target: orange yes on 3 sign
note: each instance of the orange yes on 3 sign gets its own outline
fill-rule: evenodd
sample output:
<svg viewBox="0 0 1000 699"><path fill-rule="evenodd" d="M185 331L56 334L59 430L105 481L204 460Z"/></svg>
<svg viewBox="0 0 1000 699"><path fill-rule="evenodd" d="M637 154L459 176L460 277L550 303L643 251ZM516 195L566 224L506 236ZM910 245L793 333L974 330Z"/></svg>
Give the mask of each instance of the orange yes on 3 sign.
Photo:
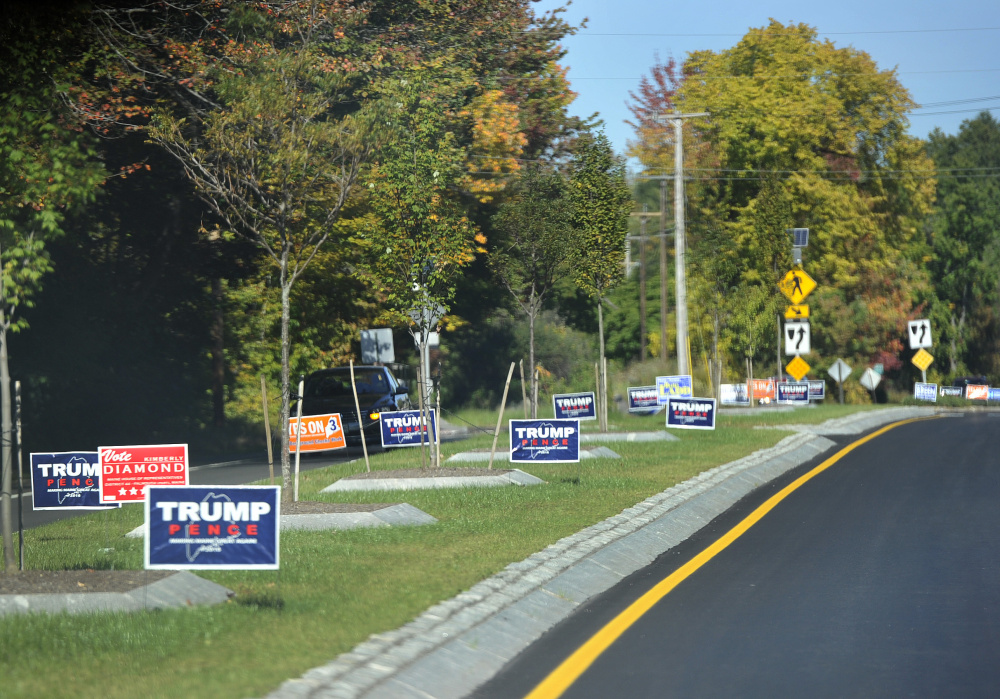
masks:
<svg viewBox="0 0 1000 699"><path fill-rule="evenodd" d="M333 414L305 416L301 418L301 434L300 452L315 452L335 449L346 448L346 442L340 413ZM296 427L298 422L297 418L289 418L289 453L295 453L297 440Z"/></svg>

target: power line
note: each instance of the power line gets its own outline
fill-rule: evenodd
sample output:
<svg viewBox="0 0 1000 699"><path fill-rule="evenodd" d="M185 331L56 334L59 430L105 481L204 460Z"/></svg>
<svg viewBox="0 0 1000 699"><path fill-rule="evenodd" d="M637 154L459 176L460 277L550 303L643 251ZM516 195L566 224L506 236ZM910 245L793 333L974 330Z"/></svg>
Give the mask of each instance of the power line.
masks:
<svg viewBox="0 0 1000 699"><path fill-rule="evenodd" d="M959 32L975 32L1000 30L1000 27L971 27L967 28L916 29L908 30L865 30L834 32L815 31L818 36L875 35L898 34L946 33ZM645 32L603 33L587 32L575 32L574 36L607 37L661 37L684 38L699 38L703 37L714 38L744 37L748 32L738 33L651 33ZM762 34L769 34L765 30Z"/></svg>

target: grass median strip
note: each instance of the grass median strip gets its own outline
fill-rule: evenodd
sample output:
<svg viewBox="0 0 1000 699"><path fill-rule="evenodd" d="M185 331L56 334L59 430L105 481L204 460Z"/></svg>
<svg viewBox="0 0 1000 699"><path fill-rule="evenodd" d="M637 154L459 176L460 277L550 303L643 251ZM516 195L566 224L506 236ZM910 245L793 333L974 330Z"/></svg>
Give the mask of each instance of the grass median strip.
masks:
<svg viewBox="0 0 1000 699"><path fill-rule="evenodd" d="M5 696L86 696L239 697L263 695L282 682L347 651L373 633L395 629L430 607L554 542L707 469L777 443L784 433L753 428L759 424L818 422L852 412L850 408L827 406L785 414L762 410L753 415L721 416L716 432L686 431L679 442L617 443L620 460L593 459L577 464L532 465L528 471L548 482L546 486L413 491L395 495L440 520L426 527L283 533L280 572L242 571L200 573L238 592L236 600L218 607L125 614L11 617L0 620L0 672ZM125 539L123 534L141 523L140 505L95 513L26 532L26 560L32 569L142 568L142 540ZM386 492L320 493L321 488L358 470L356 462L303 473L299 498L335 502L386 502ZM418 450L398 450L374 457L372 469L388 470L420 467ZM620 429L662 429L662 417L618 419ZM443 446L444 454L490 445L491 438L483 435Z"/></svg>

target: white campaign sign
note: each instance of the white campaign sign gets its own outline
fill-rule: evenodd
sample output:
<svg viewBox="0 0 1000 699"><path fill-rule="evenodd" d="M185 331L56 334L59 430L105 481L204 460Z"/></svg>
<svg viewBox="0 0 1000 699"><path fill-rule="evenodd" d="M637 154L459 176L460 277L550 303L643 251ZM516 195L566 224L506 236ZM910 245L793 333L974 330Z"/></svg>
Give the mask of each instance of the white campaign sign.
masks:
<svg viewBox="0 0 1000 699"><path fill-rule="evenodd" d="M809 322L800 322L790 322L785 324L785 354L789 356L807 354L811 351L810 348L811 339Z"/></svg>
<svg viewBox="0 0 1000 699"><path fill-rule="evenodd" d="M931 330L929 320L925 319L908 321L908 331L909 345L910 349L928 348L932 347Z"/></svg>

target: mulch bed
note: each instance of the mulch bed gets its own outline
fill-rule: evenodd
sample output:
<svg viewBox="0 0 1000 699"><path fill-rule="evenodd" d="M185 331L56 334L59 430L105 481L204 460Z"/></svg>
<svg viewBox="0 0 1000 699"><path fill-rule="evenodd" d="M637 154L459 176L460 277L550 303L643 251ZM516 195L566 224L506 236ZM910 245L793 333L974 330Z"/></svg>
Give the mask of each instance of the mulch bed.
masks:
<svg viewBox="0 0 1000 699"><path fill-rule="evenodd" d="M442 468L386 470L367 472L361 472L347 477L343 480L356 480L402 478L428 478L474 476L495 476L511 472L511 469L465 468Z"/></svg>
<svg viewBox="0 0 1000 699"><path fill-rule="evenodd" d="M60 594L104 592L123 593L152 583L174 574L177 571L167 570L66 570L58 571L28 570L12 573L0 573L0 595L49 594Z"/></svg>

